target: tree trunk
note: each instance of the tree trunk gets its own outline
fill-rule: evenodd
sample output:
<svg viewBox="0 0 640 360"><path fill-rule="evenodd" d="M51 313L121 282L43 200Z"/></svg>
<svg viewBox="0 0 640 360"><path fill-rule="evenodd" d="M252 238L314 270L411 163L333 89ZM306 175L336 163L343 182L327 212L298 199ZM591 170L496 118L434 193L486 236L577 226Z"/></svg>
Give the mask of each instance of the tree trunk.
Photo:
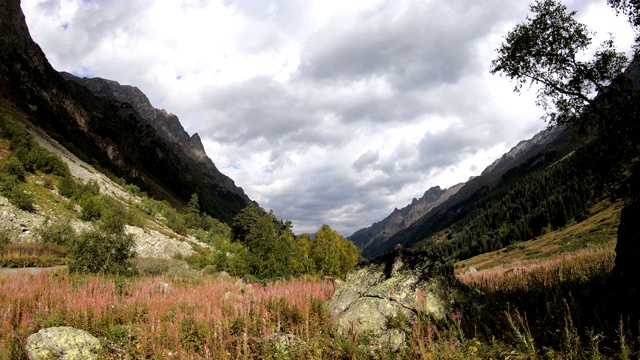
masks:
<svg viewBox="0 0 640 360"><path fill-rule="evenodd" d="M616 251L615 265L613 271L613 276L621 291L620 295L623 297L623 301L636 308L638 304L633 304L640 293L640 258L640 201L636 198L622 209L618 231L618 237L615 251Z"/></svg>

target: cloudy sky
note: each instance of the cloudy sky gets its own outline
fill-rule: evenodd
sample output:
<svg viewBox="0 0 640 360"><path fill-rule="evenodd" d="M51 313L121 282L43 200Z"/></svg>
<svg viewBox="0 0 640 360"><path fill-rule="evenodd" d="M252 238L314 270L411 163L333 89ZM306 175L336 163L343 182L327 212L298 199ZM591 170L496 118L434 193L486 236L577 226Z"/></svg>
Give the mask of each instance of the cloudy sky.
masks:
<svg viewBox="0 0 640 360"><path fill-rule="evenodd" d="M31 34L56 69L84 76L107 78L142 89L155 107L177 114L188 133L198 132L213 163L265 209L273 209L278 217L293 220L296 232L313 232L325 222L346 236L387 216L395 207L402 208L433 186L448 187L474 176L520 141L529 138L545 127L532 92L518 96L507 79L489 74L489 65L501 40L514 25L525 20L529 1L499 0L422 1L386 0L170 0L21 0ZM616 18L604 0L576 0L565 2L570 9L578 10L578 17L598 32L596 43L613 32L619 44L630 44L633 37L624 18Z"/></svg>

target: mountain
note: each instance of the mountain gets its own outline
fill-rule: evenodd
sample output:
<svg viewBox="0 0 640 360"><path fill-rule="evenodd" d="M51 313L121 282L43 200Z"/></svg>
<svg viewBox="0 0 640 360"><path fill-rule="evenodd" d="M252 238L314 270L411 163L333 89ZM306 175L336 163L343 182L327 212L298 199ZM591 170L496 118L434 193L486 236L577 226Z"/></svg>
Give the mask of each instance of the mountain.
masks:
<svg viewBox="0 0 640 360"><path fill-rule="evenodd" d="M77 83L85 87L98 96L109 97L113 97L119 101L131 104L138 113L141 116L155 128L159 135L169 142L176 145L180 148L185 149L187 154L194 160L204 162L208 168L217 170L212 162L206 154L198 133L191 136L184 130L177 116L164 110L154 108L145 94L136 87L128 85L122 85L116 81L99 78L80 78L66 72L60 73L65 80Z"/></svg>
<svg viewBox="0 0 640 360"><path fill-rule="evenodd" d="M508 152L488 166L479 176L445 190L435 187L428 190L421 199L413 201L401 210L396 209L386 218L369 227L357 231L347 238L361 248L364 257L372 257L389 250L398 244L410 246L419 242L448 226L465 210L459 210L465 206L470 206L507 183L516 175L523 175L542 167L548 166L558 159L567 155L577 146L578 138L573 130L556 127L543 130L530 139L519 143Z"/></svg>
<svg viewBox="0 0 640 360"><path fill-rule="evenodd" d="M82 85L99 97L114 98L119 101L130 104L156 131L159 135L171 145L176 152L183 152L194 161L200 164L202 170L207 176L211 177L224 186L225 190L243 196L241 189L236 187L233 181L218 170L212 160L207 156L200 138L197 132L191 136L184 130L177 116L162 109L154 108L145 94L135 86L122 85L115 81L99 78L81 78L65 72L61 72L62 77L69 82L73 82Z"/></svg>
<svg viewBox="0 0 640 360"><path fill-rule="evenodd" d="M357 231L348 238L360 249L366 249L373 246L377 246L386 242L391 237L412 224L434 208L446 200L463 186L463 184L459 184L446 189L442 190L439 186L433 187L426 191L420 199L415 199L408 205L400 210L396 208L388 217L366 228Z"/></svg>
<svg viewBox="0 0 640 360"><path fill-rule="evenodd" d="M144 94L135 88L123 86L107 80L82 80L67 74L61 75L50 65L41 49L31 38L18 0L6 0L0 7L0 96L27 115L22 121L46 133L83 160L116 177L122 177L128 182L136 184L155 198L166 200L176 205L185 204L194 193L198 195L200 208L216 218L229 223L238 212L252 201L232 180L220 172L206 155L198 135L189 136L184 130L176 116L153 108Z"/></svg>

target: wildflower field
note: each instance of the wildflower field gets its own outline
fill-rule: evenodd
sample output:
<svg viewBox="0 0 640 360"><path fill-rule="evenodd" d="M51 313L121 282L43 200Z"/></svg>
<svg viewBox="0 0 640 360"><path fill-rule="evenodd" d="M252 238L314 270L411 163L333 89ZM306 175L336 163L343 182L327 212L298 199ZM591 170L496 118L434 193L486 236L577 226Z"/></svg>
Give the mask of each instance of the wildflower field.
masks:
<svg viewBox="0 0 640 360"><path fill-rule="evenodd" d="M388 320L390 325L407 333L405 348L396 353L384 348L372 351L365 336L335 333L326 305L334 291L333 284L309 278L261 284L248 284L233 278L222 281L209 277L186 280L169 276L124 278L89 275L69 275L65 270L31 275L25 273L0 277L0 359L23 359L26 337L42 328L53 326L71 326L87 330L104 343L103 359L122 359L126 354L135 359L397 359L528 359L532 358L551 359L631 359L637 356L637 318L622 318L616 312L624 299L610 291L609 273L613 264L614 254L612 245L586 250L523 273L486 277L460 277L478 293L476 305L465 312L452 314L447 321L437 323L423 315L411 321L400 316Z"/></svg>

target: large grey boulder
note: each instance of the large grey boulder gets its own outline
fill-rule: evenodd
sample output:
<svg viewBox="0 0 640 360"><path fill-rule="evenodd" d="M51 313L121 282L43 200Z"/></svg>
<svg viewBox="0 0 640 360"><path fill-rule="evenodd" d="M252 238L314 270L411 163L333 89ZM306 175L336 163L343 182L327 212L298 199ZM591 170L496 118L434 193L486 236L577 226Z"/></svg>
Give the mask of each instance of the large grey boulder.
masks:
<svg viewBox="0 0 640 360"><path fill-rule="evenodd" d="M97 359L101 346L100 341L85 331L70 327L52 327L43 329L28 337L25 349L29 360L40 360L44 359L51 360L88 360Z"/></svg>
<svg viewBox="0 0 640 360"><path fill-rule="evenodd" d="M390 346L394 349L400 348L405 340L405 334L399 330L386 328L390 318L401 315L410 320L415 318L418 313L428 314L436 320L450 317L460 305L467 302L469 291L454 275L452 267L436 256L426 252L401 249L393 253L387 254L368 262L359 264L346 276L346 280L334 294L329 304L329 312L335 316L337 329L342 334L353 332L363 335L369 335L373 341L372 345Z"/></svg>

